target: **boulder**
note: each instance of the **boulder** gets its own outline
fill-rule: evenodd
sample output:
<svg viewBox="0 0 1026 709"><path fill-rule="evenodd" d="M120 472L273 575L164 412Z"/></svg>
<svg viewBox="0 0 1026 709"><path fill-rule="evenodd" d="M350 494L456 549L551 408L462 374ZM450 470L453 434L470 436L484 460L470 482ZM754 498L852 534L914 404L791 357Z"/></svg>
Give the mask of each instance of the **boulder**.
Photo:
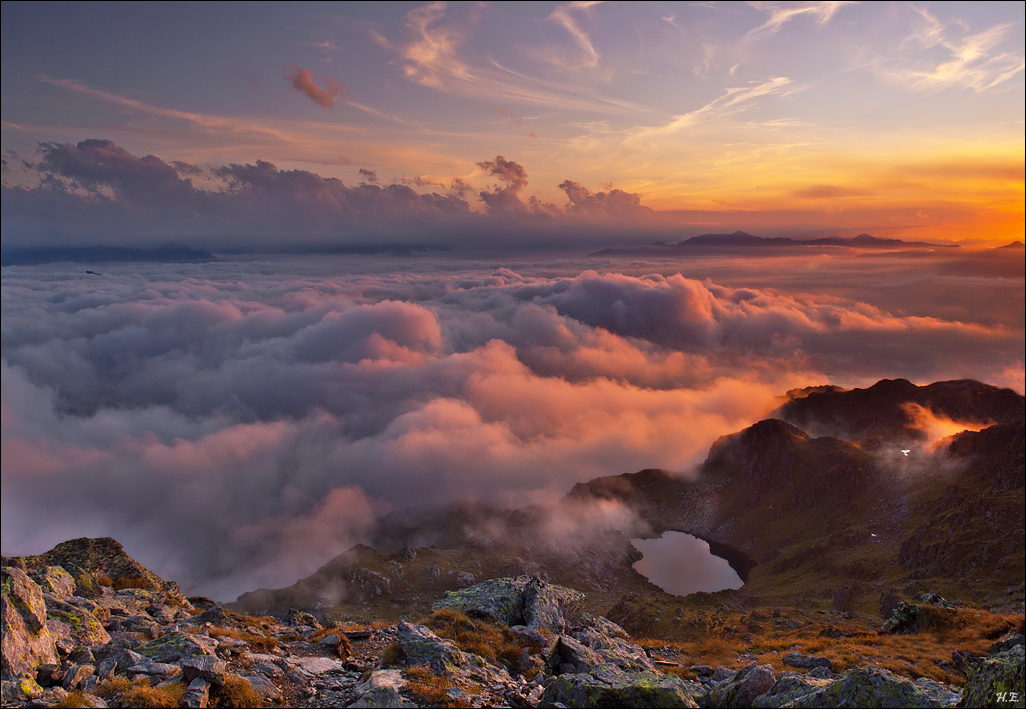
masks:
<svg viewBox="0 0 1026 709"><path fill-rule="evenodd" d="M804 655L796 652L791 652L783 657L783 664L798 669L811 670L817 667L823 667L832 672L833 668L832 662L828 658Z"/></svg>
<svg viewBox="0 0 1026 709"><path fill-rule="evenodd" d="M507 626L522 625L532 629L544 629L557 633L565 633L571 628L580 625L584 619L581 609L585 596L581 592L546 582L536 577L521 576L487 580L469 587L446 592L445 597L434 605L435 609L449 608L463 612L471 616L484 618Z"/></svg>
<svg viewBox="0 0 1026 709"><path fill-rule="evenodd" d="M0 663L0 675L4 679L14 679L25 673L34 676L36 669L43 664L58 662L54 643L46 625L47 618L42 589L22 571L15 567L3 567L0 577L2 581L2 591L0 597Z"/></svg>
<svg viewBox="0 0 1026 709"><path fill-rule="evenodd" d="M931 691L887 670L872 665L846 671L837 679L812 692L793 700L788 706L793 707L862 707L869 709L888 707L939 707L944 705L931 695Z"/></svg>
<svg viewBox="0 0 1026 709"><path fill-rule="evenodd" d="M1024 645L1016 645L989 658L982 659L966 669L966 680L958 707L971 707L1026 706L1026 686L1024 686Z"/></svg>
<svg viewBox="0 0 1026 709"><path fill-rule="evenodd" d="M756 697L752 702L752 706L763 709L791 706L791 703L830 684L832 680L813 677L808 674L793 673L789 676L780 678L768 691Z"/></svg>
<svg viewBox="0 0 1026 709"><path fill-rule="evenodd" d="M552 632L565 632L580 624L583 604L586 598L584 594L576 590L548 583L536 577L532 577L526 585L523 594L523 616L525 623L529 628L546 629Z"/></svg>
<svg viewBox="0 0 1026 709"><path fill-rule="evenodd" d="M88 646L103 645L110 641L110 636L94 614L62 599L50 594L44 594L48 620L47 625L53 629L53 633L62 638L70 635L76 646Z"/></svg>
<svg viewBox="0 0 1026 709"><path fill-rule="evenodd" d="M546 664L550 674L561 674L565 672L574 673L587 673L590 669L605 664L599 655L570 636L559 636L547 660Z"/></svg>
<svg viewBox="0 0 1026 709"><path fill-rule="evenodd" d="M258 673L245 675L245 678L256 692L263 698L272 702L280 702L283 697L281 692L264 674Z"/></svg>
<svg viewBox="0 0 1026 709"><path fill-rule="evenodd" d="M652 671L626 672L613 665L601 665L587 673L561 674L545 689L540 698L540 705L549 706L559 703L565 706L580 707L698 707L693 695L696 690L679 678Z"/></svg>
<svg viewBox="0 0 1026 709"><path fill-rule="evenodd" d="M989 652L995 654L1011 649L1015 647L1024 645L1024 634L1016 631L1010 631L990 645Z"/></svg>
<svg viewBox="0 0 1026 709"><path fill-rule="evenodd" d="M64 679L61 685L67 690L72 691L78 689L86 679L92 676L95 672L95 666L88 664L70 664L67 668L64 674Z"/></svg>
<svg viewBox="0 0 1026 709"><path fill-rule="evenodd" d="M921 625L922 615L919 605L899 601L896 605L890 616L885 622L881 629L882 632L898 634L909 634L919 632Z"/></svg>
<svg viewBox="0 0 1026 709"><path fill-rule="evenodd" d="M707 705L722 707L747 707L752 706L755 699L770 690L777 681L771 665L758 665L752 661L732 677L722 682L711 691L707 698Z"/></svg>
<svg viewBox="0 0 1026 709"><path fill-rule="evenodd" d="M0 696L3 706L10 706L18 702L29 701L41 696L44 691L33 678L26 674L14 679L8 680L2 680L2 687L0 687Z"/></svg>
<svg viewBox="0 0 1026 709"><path fill-rule="evenodd" d="M178 663L182 658L202 655L215 656L217 645L216 641L206 636L174 631L167 633L160 638L141 645L138 649L139 653L156 662L169 663Z"/></svg>
<svg viewBox="0 0 1026 709"><path fill-rule="evenodd" d="M370 677L356 686L354 691L360 695L358 700L349 706L354 707L382 707L397 708L402 706L402 698L398 691L407 683L400 670L379 670L371 673Z"/></svg>
<svg viewBox="0 0 1026 709"><path fill-rule="evenodd" d="M201 678L197 677L191 681L187 687L181 700L180 706L192 709L207 709L209 702L210 684Z"/></svg>
<svg viewBox="0 0 1026 709"><path fill-rule="evenodd" d="M58 598L63 598L74 595L76 588L76 583L73 577L61 566L47 566L30 575L45 593L50 594Z"/></svg>
<svg viewBox="0 0 1026 709"><path fill-rule="evenodd" d="M409 624L401 620L398 625L397 639L403 658L408 664L419 665L429 665L438 672L446 672L465 665L480 664L481 661L474 656L460 650L452 640L441 638L425 626Z"/></svg>
<svg viewBox="0 0 1026 709"><path fill-rule="evenodd" d="M615 665L626 671L639 670L655 670L654 666L643 648L630 642L622 637L602 632L597 627L584 627L573 632L572 637L582 645L598 656L600 663L606 663ZM612 626L622 631L618 626L606 620L606 626Z"/></svg>
<svg viewBox="0 0 1026 709"><path fill-rule="evenodd" d="M312 614L292 608L291 608L286 615L284 620L285 624L294 627L307 627L316 629L320 629L321 625Z"/></svg>
<svg viewBox="0 0 1026 709"><path fill-rule="evenodd" d="M227 665L225 661L210 656L202 655L183 659L180 664L184 680L190 682L198 676L213 685L221 686L225 684Z"/></svg>
<svg viewBox="0 0 1026 709"><path fill-rule="evenodd" d="M531 577L521 576L491 579L466 588L446 592L443 599L434 604L434 610L448 608L508 626L519 625L526 625L524 618L524 591Z"/></svg>
<svg viewBox="0 0 1026 709"><path fill-rule="evenodd" d="M391 686L384 686L368 690L353 703L348 706L358 709L370 708L393 709L398 709L403 706L403 698L395 688Z"/></svg>

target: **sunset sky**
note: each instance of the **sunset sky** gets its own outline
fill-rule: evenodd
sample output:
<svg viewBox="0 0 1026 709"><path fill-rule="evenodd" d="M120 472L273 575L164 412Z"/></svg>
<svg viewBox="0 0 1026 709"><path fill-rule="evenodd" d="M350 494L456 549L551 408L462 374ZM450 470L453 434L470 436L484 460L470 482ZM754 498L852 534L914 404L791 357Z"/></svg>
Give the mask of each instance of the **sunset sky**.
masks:
<svg viewBox="0 0 1026 709"><path fill-rule="evenodd" d="M1026 281L1022 248L999 248L1024 237L1024 3L446 3L68 4L2 3L3 254L32 247L189 245L215 254L208 262L52 262L2 267L2 469L0 499L3 554L41 553L67 538L113 536L136 558L189 591L229 601L245 590L289 585L368 536L377 516L410 507L475 500L510 508L555 502L581 481L653 467L693 477L714 441L771 415L792 388L826 384L855 388L898 377L920 384L967 377L1021 392L1026 388ZM796 245L776 249L597 251L734 231L798 238L861 234L934 243L918 249ZM590 510L563 525L587 537L590 525L630 524L626 508ZM369 256L357 246L406 245Z"/></svg>
<svg viewBox="0 0 1026 709"><path fill-rule="evenodd" d="M929 240L979 240L994 246L1022 235L1024 206L1024 5L1020 3L578 3L326 3L179 5L3 3L3 136L6 186L29 188L54 175L79 189L144 205L157 223L170 212L192 211L192 232L212 237L247 228L229 206L214 217L168 196L119 193L118 176L82 173L55 149L90 139L112 141L124 156L157 156L189 189L218 192L239 183L241 166L267 161L282 171L298 170L339 179L343 186L403 184L422 194L463 198L470 213L500 213L505 227L562 219L624 223L683 235L740 229L760 234L852 236L860 232ZM433 235L468 221L462 205L432 206L428 217L390 203L373 207L324 205L329 198L297 183L289 186L281 210L330 213L310 231L328 230L344 240L357 222L364 236L389 219L407 218ZM5 241L100 239L90 219L28 205L5 194Z"/></svg>

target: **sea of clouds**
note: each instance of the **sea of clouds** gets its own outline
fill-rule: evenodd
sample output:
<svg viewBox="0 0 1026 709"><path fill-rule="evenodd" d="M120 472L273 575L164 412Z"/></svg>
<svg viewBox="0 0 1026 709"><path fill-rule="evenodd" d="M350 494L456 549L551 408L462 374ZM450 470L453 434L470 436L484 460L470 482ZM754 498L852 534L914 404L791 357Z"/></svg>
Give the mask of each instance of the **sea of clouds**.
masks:
<svg viewBox="0 0 1026 709"><path fill-rule="evenodd" d="M765 417L791 388L827 383L856 387L899 375L919 383L966 376L1023 391L1023 278L939 260L817 255L763 259L700 259L692 262L583 259L474 261L453 258L299 257L235 257L208 264L109 264L88 266L69 264L2 269L2 553L38 553L77 536L113 536L134 556L191 592L228 600L249 589L288 585L363 538L378 515L406 507L471 499L509 507L555 501L579 481L654 467L690 474L715 439Z"/></svg>

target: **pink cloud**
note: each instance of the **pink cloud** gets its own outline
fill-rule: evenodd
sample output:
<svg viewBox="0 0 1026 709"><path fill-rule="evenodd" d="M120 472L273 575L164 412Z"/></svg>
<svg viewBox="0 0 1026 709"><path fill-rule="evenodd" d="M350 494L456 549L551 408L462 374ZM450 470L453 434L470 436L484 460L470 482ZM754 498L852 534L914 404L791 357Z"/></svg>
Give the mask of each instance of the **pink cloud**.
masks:
<svg viewBox="0 0 1026 709"><path fill-rule="evenodd" d="M347 97L353 95L341 84L330 77L326 77L324 90L315 83L311 70L292 65L287 68L286 77L290 82L295 90L299 91L324 108L332 108L338 100L343 100Z"/></svg>

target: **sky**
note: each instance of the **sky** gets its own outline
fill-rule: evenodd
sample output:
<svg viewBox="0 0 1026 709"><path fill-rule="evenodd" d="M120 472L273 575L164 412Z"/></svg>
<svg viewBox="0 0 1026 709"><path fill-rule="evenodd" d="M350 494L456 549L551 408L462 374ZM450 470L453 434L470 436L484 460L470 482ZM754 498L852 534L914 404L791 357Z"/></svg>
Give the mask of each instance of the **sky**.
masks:
<svg viewBox="0 0 1026 709"><path fill-rule="evenodd" d="M64 4L2 3L2 248L183 243L218 255L207 263L61 263L1 267L0 546L5 555L40 553L69 538L112 536L134 557L189 592L228 601L249 590L287 586L372 534L376 517L411 507L473 500L508 508L555 503L577 483L652 467L692 477L714 441L769 416L791 388L827 384L856 388L899 376L920 384L965 377L1024 392L1026 292L1022 249L995 248L1022 239L1024 191L1023 3L904 3ZM961 248L859 250L841 247L593 255L602 246L647 244L739 229L763 236L877 235ZM627 510L574 508L552 526L586 539L592 529L637 527ZM359 255L314 253L348 245L430 245L450 249Z"/></svg>
<svg viewBox="0 0 1026 709"><path fill-rule="evenodd" d="M8 2L2 7L2 145L4 152L4 239L8 244L129 243L172 239L219 248L256 249L292 244L405 240L516 249L540 234L563 245L742 230L762 235L872 235L995 246L1021 236L1024 228L1024 6L1020 3L443 3L81 4Z"/></svg>

